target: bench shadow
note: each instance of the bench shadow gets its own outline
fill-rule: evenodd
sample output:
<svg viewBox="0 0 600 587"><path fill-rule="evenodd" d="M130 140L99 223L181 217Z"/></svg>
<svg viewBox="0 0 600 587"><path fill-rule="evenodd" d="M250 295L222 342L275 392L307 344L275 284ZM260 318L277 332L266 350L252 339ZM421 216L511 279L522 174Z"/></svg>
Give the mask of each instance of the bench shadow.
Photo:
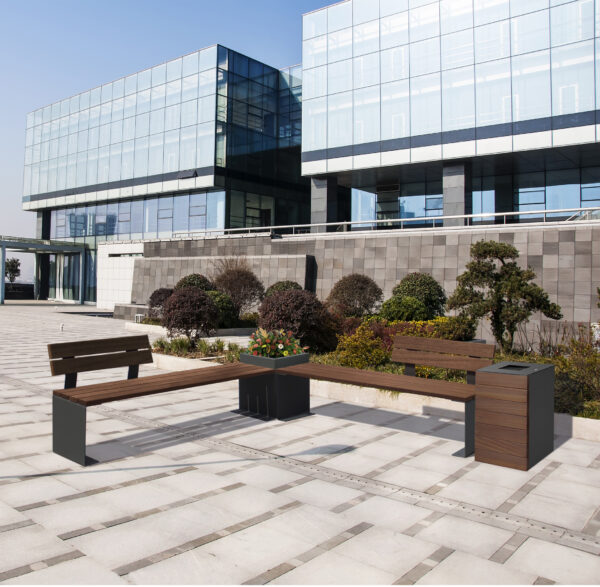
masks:
<svg viewBox="0 0 600 587"><path fill-rule="evenodd" d="M187 421L163 426L137 433L87 445L86 454L92 464L109 462L132 456L137 456L199 439L206 438L219 434L232 433L248 429L260 424L262 420L235 414L230 411L226 411Z"/></svg>
<svg viewBox="0 0 600 587"><path fill-rule="evenodd" d="M341 401L336 401L311 409L313 413L363 424L368 424L381 428L427 435L448 440L464 442L464 411L444 409L427 406L423 406L421 414L415 413L404 413L373 407L363 407Z"/></svg>

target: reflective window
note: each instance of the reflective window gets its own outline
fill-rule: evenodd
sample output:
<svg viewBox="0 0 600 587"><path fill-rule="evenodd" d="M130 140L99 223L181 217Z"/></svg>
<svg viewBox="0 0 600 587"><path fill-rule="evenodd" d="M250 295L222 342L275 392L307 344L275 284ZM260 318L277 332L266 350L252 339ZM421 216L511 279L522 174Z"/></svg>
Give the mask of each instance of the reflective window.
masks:
<svg viewBox="0 0 600 587"><path fill-rule="evenodd" d="M352 59L331 64L328 67L328 93L333 94L344 91L352 90L353 78L353 70Z"/></svg>
<svg viewBox="0 0 600 587"><path fill-rule="evenodd" d="M380 140L380 90L378 86L374 86L354 91L354 142L357 144L366 143Z"/></svg>
<svg viewBox="0 0 600 587"><path fill-rule="evenodd" d="M440 76L438 72L437 74L429 75L411 79L411 133L413 136L438 132L441 132L441 105Z"/></svg>
<svg viewBox="0 0 600 587"><path fill-rule="evenodd" d="M305 99L309 99L326 95L327 93L327 66L322 66L313 69L305 70L303 77L303 95Z"/></svg>
<svg viewBox="0 0 600 587"><path fill-rule="evenodd" d="M307 40L303 42L303 67L306 69L326 64L327 58L327 36L316 37L316 38Z"/></svg>
<svg viewBox="0 0 600 587"><path fill-rule="evenodd" d="M328 33L352 26L352 2L342 2L327 8L327 21Z"/></svg>
<svg viewBox="0 0 600 587"><path fill-rule="evenodd" d="M504 20L475 28L474 34L475 38L475 61L479 63L496 59L501 59L510 56L510 21Z"/></svg>
<svg viewBox="0 0 600 587"><path fill-rule="evenodd" d="M510 58L483 64L476 65L476 122L477 126L507 123L511 122L511 69Z"/></svg>
<svg viewBox="0 0 600 587"><path fill-rule="evenodd" d="M440 17L441 33L445 34L462 30L473 27L473 0L441 0L440 5Z"/></svg>
<svg viewBox="0 0 600 587"><path fill-rule="evenodd" d="M353 106L352 97L352 92L345 92L329 96L328 101L327 124L327 147L332 148L352 144L353 140L352 127ZM323 148L324 146L318 148Z"/></svg>
<svg viewBox="0 0 600 587"><path fill-rule="evenodd" d="M353 63L354 79L353 77L354 88L360 88L379 84L380 79L379 78L380 67L379 62L379 52L355 58Z"/></svg>
<svg viewBox="0 0 600 587"><path fill-rule="evenodd" d="M450 69L473 64L474 60L473 49L473 32L471 29L462 31L442 36L441 41L442 69Z"/></svg>
<svg viewBox="0 0 600 587"><path fill-rule="evenodd" d="M327 148L327 98L318 98L311 100L304 100L302 104L304 124L302 130L302 150L307 151Z"/></svg>
<svg viewBox="0 0 600 587"><path fill-rule="evenodd" d="M381 140L400 138L406 137L410 135L410 97L409 84L407 80L381 85Z"/></svg>
<svg viewBox="0 0 600 587"><path fill-rule="evenodd" d="M352 57L352 28L347 28L328 34L328 61L329 63L350 58Z"/></svg>
<svg viewBox="0 0 600 587"><path fill-rule="evenodd" d="M547 8L548 8L549 4L549 0L510 0L510 11L512 17L527 13L529 13Z"/></svg>
<svg viewBox="0 0 600 587"><path fill-rule="evenodd" d="M474 22L475 26L489 23L509 18L510 14L510 4L509 0L474 0Z"/></svg>
<svg viewBox="0 0 600 587"><path fill-rule="evenodd" d="M435 72L440 70L440 37L431 39L415 43L411 43L410 48L410 70L411 76L417 76L430 73Z"/></svg>
<svg viewBox="0 0 600 587"><path fill-rule="evenodd" d="M303 16L303 39L308 39L325 34L327 31L327 10L318 10Z"/></svg>
<svg viewBox="0 0 600 587"><path fill-rule="evenodd" d="M512 58L513 120L518 121L550 116L551 112L550 63L550 51L541 52L528 54Z"/></svg>
<svg viewBox="0 0 600 587"><path fill-rule="evenodd" d="M440 34L439 19L439 3L434 3L410 10L409 22L410 26L410 37L411 43L420 40L436 36Z"/></svg>
<svg viewBox="0 0 600 587"><path fill-rule="evenodd" d="M371 0L353 0L352 4L353 6L353 20L354 24L364 23L379 18L379 2Z"/></svg>
<svg viewBox="0 0 600 587"><path fill-rule="evenodd" d="M380 22L380 47L382 50L406 44L409 40L408 35L408 12L404 12L382 18Z"/></svg>
<svg viewBox="0 0 600 587"><path fill-rule="evenodd" d="M557 46L589 39L594 36L594 0L578 0L578 1L551 7L551 34L552 46Z"/></svg>
<svg viewBox="0 0 600 587"><path fill-rule="evenodd" d="M442 107L442 131L448 131L471 128L475 125L475 107L474 74L473 66L446 71L442 73L442 90L443 94Z"/></svg>
<svg viewBox="0 0 600 587"><path fill-rule="evenodd" d="M379 49L379 21L372 21L370 22L354 26L353 31L353 50L354 56L357 56L378 51Z"/></svg>
<svg viewBox="0 0 600 587"><path fill-rule="evenodd" d="M544 12L531 13L511 20L511 34L512 54L516 55L545 49L549 47L549 11L542 11Z"/></svg>
<svg viewBox="0 0 600 587"><path fill-rule="evenodd" d="M403 79L409 77L409 66L408 62L409 50L409 45L394 48L381 52L380 56L381 62L381 82L384 83Z"/></svg>
<svg viewBox="0 0 600 587"><path fill-rule="evenodd" d="M390 15L399 12L408 10L408 0L380 0L380 14L382 17Z"/></svg>
<svg viewBox="0 0 600 587"><path fill-rule="evenodd" d="M574 44L552 49L552 115L560 115L594 110L594 69L593 40Z"/></svg>

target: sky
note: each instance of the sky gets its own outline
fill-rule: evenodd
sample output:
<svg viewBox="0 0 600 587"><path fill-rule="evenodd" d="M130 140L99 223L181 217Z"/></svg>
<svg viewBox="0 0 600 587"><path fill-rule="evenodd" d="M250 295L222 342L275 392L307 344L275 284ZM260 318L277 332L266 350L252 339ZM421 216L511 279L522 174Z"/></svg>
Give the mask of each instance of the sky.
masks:
<svg viewBox="0 0 600 587"><path fill-rule="evenodd" d="M0 235L35 237L35 213L21 210L26 113L38 108L118 78L213 44L218 43L278 68L301 63L301 14L332 4L331 0L18 0L0 0L0 192ZM11 255L22 259L22 280L30 280L33 272L33 255Z"/></svg>

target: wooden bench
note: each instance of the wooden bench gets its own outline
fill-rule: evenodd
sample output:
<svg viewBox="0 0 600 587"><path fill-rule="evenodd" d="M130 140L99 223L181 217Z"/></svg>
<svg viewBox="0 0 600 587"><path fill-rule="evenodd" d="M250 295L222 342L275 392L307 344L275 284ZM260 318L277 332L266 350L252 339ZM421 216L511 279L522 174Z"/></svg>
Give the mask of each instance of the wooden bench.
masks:
<svg viewBox="0 0 600 587"><path fill-rule="evenodd" d="M52 375L65 375L64 389L53 391L53 451L83 466L94 461L86 456L86 407L114 401L239 379L259 375L270 370L246 364L230 364L138 378L139 365L153 362L150 343L147 335L107 339L69 342L47 345ZM77 387L77 373L112 368L128 366L128 379Z"/></svg>
<svg viewBox="0 0 600 587"><path fill-rule="evenodd" d="M493 364L495 345L467 342L461 342L417 337L395 336L391 360L405 364L405 375L399 375L352 368L311 363L306 363L280 369L281 373L314 379L437 397L463 403L465 407L465 448L462 456L469 456L474 453L475 415L475 370ZM427 366L463 370L467 372L467 384L415 377L415 365Z"/></svg>

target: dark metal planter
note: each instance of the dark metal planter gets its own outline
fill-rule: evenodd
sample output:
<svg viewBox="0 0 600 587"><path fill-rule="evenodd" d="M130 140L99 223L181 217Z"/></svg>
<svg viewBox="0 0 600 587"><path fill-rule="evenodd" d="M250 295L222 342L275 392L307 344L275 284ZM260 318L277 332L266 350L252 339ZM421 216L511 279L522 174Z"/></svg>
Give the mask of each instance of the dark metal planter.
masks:
<svg viewBox="0 0 600 587"><path fill-rule="evenodd" d="M268 420L273 419L286 420L310 414L310 379L276 373L278 369L308 362L310 356L306 353L287 357L271 358L244 354L240 354L240 361L244 363L272 369L272 373L239 380L239 413Z"/></svg>

